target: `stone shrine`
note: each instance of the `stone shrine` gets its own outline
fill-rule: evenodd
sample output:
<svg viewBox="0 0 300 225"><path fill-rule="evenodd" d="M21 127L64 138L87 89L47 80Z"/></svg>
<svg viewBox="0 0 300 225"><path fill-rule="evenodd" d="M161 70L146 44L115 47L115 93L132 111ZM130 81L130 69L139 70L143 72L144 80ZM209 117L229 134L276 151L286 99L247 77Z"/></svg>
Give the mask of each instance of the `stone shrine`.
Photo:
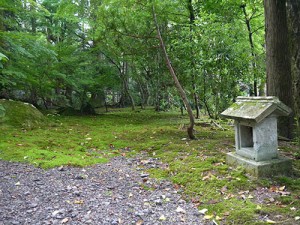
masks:
<svg viewBox="0 0 300 225"><path fill-rule="evenodd" d="M278 153L277 119L278 116L287 116L292 112L289 107L280 102L278 98L269 96L270 97L238 97L235 103L222 113L220 114L223 116L234 120L235 128L235 141L236 153L227 153L227 163L231 165L241 165L251 174L257 177L267 177L282 174L289 174L292 169L292 164L290 159L280 157Z"/></svg>

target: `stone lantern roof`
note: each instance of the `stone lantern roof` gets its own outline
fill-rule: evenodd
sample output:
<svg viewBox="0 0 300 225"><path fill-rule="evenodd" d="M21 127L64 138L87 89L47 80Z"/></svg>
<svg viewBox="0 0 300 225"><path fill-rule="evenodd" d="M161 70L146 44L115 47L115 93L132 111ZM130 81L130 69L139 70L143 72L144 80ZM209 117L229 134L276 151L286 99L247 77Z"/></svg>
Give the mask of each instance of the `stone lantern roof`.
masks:
<svg viewBox="0 0 300 225"><path fill-rule="evenodd" d="M273 114L277 116L287 116L293 111L289 107L284 104L276 97L272 96L266 97L237 97L236 102L223 112L220 114L223 116L232 119L240 121L242 120L246 120L253 123L258 123L270 115Z"/></svg>

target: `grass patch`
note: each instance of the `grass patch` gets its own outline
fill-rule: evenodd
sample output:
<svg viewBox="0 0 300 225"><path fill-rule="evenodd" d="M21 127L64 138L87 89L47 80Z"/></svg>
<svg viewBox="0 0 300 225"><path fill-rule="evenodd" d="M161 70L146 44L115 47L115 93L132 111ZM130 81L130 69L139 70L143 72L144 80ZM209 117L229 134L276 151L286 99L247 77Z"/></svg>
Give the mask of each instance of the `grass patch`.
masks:
<svg viewBox="0 0 300 225"><path fill-rule="evenodd" d="M282 224L296 224L295 217L299 216L300 180L296 172L293 178L283 177L271 180L266 179L256 180L249 178L242 168L231 168L225 162L225 153L234 150L234 129L223 123L224 131L212 126L196 126L196 135L198 139L193 141L186 139L186 133L181 124L188 123L187 117L180 116L178 112L155 113L152 109L135 112L125 109L96 116L52 116L48 118L50 122L31 130L13 124L1 127L0 158L4 160L26 162L42 168L50 168L61 165L82 166L105 162L112 157L121 155L130 157L142 151L146 151L150 156L159 158L163 163L164 167L149 169L151 176L160 179L169 179L174 183L176 188L183 190L184 197L190 200L201 209L206 208L210 216L221 224L267 224L266 218ZM278 196L271 201L267 195L266 200L257 199L255 195L256 188L265 188L267 194L274 187L284 187L285 192L291 192L285 196ZM293 144L279 146L284 154L291 156L296 152ZM299 160L294 160L295 171L299 171L300 167ZM147 190L152 188L144 186L142 187Z"/></svg>

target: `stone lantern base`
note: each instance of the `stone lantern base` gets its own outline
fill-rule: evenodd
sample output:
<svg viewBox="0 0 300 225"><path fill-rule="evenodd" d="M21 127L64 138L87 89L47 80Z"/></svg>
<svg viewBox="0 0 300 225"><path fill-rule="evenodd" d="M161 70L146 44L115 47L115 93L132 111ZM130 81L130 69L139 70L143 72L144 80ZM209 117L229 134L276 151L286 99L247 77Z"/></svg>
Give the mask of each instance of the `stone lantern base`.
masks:
<svg viewBox="0 0 300 225"><path fill-rule="evenodd" d="M273 159L264 161L260 161L258 162L241 156L233 152L229 152L231 153L227 153L227 157L226 158L227 164L234 166L241 166L250 174L258 178L267 177L271 177L281 175L291 175L292 171L292 160L287 158L281 157L276 158L278 159Z"/></svg>

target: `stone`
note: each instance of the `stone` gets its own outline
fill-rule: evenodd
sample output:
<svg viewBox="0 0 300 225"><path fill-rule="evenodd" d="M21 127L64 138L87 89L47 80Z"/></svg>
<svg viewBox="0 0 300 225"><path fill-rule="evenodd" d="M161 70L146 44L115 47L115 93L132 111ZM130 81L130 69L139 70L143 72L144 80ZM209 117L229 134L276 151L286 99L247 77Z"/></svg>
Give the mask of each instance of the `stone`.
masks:
<svg viewBox="0 0 300 225"><path fill-rule="evenodd" d="M278 116L287 116L292 112L290 108L279 101L277 97L268 96L270 97L238 97L236 103L220 114L223 116L234 120L235 128L235 142L236 154L230 153L227 156L227 163L231 165L242 165L253 175L261 177L264 176L272 176L277 173L282 174L282 170L276 170L274 167L281 165L288 170L292 168L283 166L290 160L280 158L278 152L277 119ZM283 174L289 174L291 171L287 171Z"/></svg>
<svg viewBox="0 0 300 225"><path fill-rule="evenodd" d="M284 175L288 176L291 175L292 171L292 160L287 158L281 157L276 158L278 159L274 159L263 161L257 162L253 160L248 159L237 154L232 152L227 154L226 159L227 163L231 165L238 166L242 166L245 170L248 173L258 178L267 177L271 177L279 175Z"/></svg>

